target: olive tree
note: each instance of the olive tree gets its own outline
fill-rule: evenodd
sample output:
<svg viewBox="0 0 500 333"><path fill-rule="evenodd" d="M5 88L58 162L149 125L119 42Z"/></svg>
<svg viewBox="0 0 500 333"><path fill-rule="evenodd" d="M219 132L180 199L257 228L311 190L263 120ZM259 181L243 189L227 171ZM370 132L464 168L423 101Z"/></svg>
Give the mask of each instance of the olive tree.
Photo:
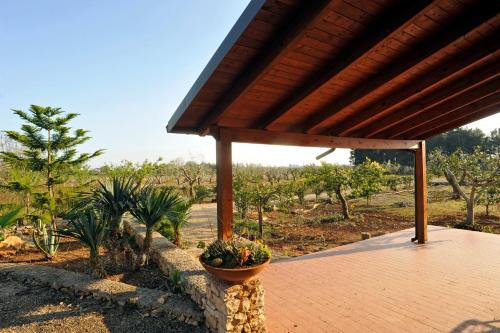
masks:
<svg viewBox="0 0 500 333"><path fill-rule="evenodd" d="M486 195L489 188L500 186L500 158L498 153L494 154L482 151L478 147L471 153L464 153L460 149L451 154L447 155L438 150L432 152L429 159L429 163L434 171L439 171L446 176L446 178L454 188L456 188L461 198L465 201L467 214L465 223L471 226L474 225L474 209L484 195ZM465 174L465 179L468 186L468 190L457 180L457 175Z"/></svg>
<svg viewBox="0 0 500 333"><path fill-rule="evenodd" d="M319 173L321 180L325 187L326 193L335 193L341 204L342 212L344 219L349 219L350 215L348 203L344 192L351 186L352 182L352 169L348 167L326 163L322 163L319 169Z"/></svg>
<svg viewBox="0 0 500 333"><path fill-rule="evenodd" d="M367 159L361 164L356 166L353 171L352 178L353 192L357 195L366 198L367 206L371 197L376 193L381 192L384 179L385 168L378 162Z"/></svg>

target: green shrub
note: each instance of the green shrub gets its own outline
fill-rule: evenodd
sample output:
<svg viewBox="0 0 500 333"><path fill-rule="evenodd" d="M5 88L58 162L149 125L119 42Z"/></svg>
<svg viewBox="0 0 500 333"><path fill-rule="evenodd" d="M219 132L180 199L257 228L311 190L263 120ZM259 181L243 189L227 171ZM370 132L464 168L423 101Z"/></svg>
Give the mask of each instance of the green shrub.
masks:
<svg viewBox="0 0 500 333"><path fill-rule="evenodd" d="M208 246L202 255L203 261L211 266L227 268L247 267L261 264L271 258L271 251L263 244L254 242L235 240L216 240Z"/></svg>

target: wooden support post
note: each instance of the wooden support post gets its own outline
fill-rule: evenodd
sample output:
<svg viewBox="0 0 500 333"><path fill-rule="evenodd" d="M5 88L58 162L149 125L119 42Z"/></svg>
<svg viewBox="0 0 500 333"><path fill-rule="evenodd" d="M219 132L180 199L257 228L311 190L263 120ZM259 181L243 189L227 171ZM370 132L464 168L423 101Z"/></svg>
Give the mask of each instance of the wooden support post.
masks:
<svg viewBox="0 0 500 333"><path fill-rule="evenodd" d="M423 140L415 151L415 216L416 238L419 244L425 244L427 241L427 192L426 159L425 140L424 142Z"/></svg>
<svg viewBox="0 0 500 333"><path fill-rule="evenodd" d="M225 130L220 130L216 136L216 143L217 191L217 233L218 239L230 239L232 235L233 204L232 191L232 143L229 135Z"/></svg>

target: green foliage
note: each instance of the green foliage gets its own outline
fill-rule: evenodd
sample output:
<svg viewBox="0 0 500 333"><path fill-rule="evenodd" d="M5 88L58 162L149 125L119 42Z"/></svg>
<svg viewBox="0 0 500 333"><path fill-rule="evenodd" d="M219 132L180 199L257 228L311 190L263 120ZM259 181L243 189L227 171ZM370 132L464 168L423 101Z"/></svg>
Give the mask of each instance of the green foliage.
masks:
<svg viewBox="0 0 500 333"><path fill-rule="evenodd" d="M244 174L240 173L236 173L233 179L233 198L236 209L239 214L241 219L246 219L251 203L251 195L250 190L247 185L248 178Z"/></svg>
<svg viewBox="0 0 500 333"><path fill-rule="evenodd" d="M232 268L245 267L258 265L263 263L271 258L271 253L267 246L260 243L254 242L235 240L216 240L208 246L202 255L204 262L215 267Z"/></svg>
<svg viewBox="0 0 500 333"><path fill-rule="evenodd" d="M135 192L132 197L132 204L130 212L138 221L146 226L146 237L144 243L143 250L148 256L152 240L152 232L154 227L170 214L171 214L175 206L180 203L180 198L178 194L170 188L157 189L150 185L148 185Z"/></svg>
<svg viewBox="0 0 500 333"><path fill-rule="evenodd" d="M382 188L385 169L380 163L367 159L366 161L359 165L354 168L353 175L353 190L354 194L366 198L368 206L371 197L376 193L381 192Z"/></svg>
<svg viewBox="0 0 500 333"><path fill-rule="evenodd" d="M174 293L178 293L182 292L183 288L182 281L182 272L178 270L175 270L170 274L169 279L169 283Z"/></svg>
<svg viewBox="0 0 500 333"><path fill-rule="evenodd" d="M33 241L35 245L44 255L46 259L51 260L55 255L59 247L60 237L58 233L56 228L52 227L54 226L43 221L43 217L37 216L32 217L35 223L35 229L32 236Z"/></svg>
<svg viewBox="0 0 500 333"><path fill-rule="evenodd" d="M191 212L191 208L192 204L190 201L186 200L179 199L179 202L173 206L173 208L171 211L167 212L167 216L168 220L172 227L173 233L173 241L177 246L181 246L182 242L182 229L188 222Z"/></svg>
<svg viewBox="0 0 500 333"><path fill-rule="evenodd" d="M51 201L49 205L52 225L52 229L56 230L55 213L54 209L55 203L54 186L63 183L67 175L75 168L79 167L91 159L101 154L101 149L91 154L86 153L78 154L75 148L90 139L85 130L77 128L71 136L69 122L79 115L75 113L65 113L59 108L46 107L31 105L29 111L13 110L15 114L25 121L21 128L21 132L13 131L5 131L7 137L22 146L23 150L19 152L1 151L0 156L5 163L11 165L19 163L26 166L30 171L43 173L45 178L44 182L46 187L47 199Z"/></svg>
<svg viewBox="0 0 500 333"><path fill-rule="evenodd" d="M99 259L99 250L103 245L107 236L108 228L107 218L106 218L101 211L101 216L97 216L100 213L91 210L84 212L79 216L69 221L69 228L62 229L57 231L57 234L64 237L69 237L78 240L83 245L89 249L90 254L89 258L90 260L90 264L94 274L99 277L103 276L105 274Z"/></svg>
<svg viewBox="0 0 500 333"><path fill-rule="evenodd" d="M432 171L437 174L443 174L462 199L466 202L467 216L466 223L470 225L474 225L474 208L487 193L488 189L500 187L500 154L491 154L476 148L473 153L465 153L460 150L458 150L449 156L438 150L432 152L429 160L429 164ZM469 193L466 193L464 189L458 180L456 175L463 175L464 181L469 185Z"/></svg>
<svg viewBox="0 0 500 333"><path fill-rule="evenodd" d="M277 184L276 189L276 193L277 205L280 210L284 212L289 213L291 208L295 202L295 196L297 188L295 182L288 181L284 181Z"/></svg>
<svg viewBox="0 0 500 333"><path fill-rule="evenodd" d="M389 174L384 177L384 182L387 187L393 191L397 191L399 186L403 184L403 177L398 175L393 174Z"/></svg>
<svg viewBox="0 0 500 333"><path fill-rule="evenodd" d="M199 185L194 187L194 198L191 200L197 203L201 203L206 199L213 195L213 191L212 191L205 186L201 185Z"/></svg>
<svg viewBox="0 0 500 333"><path fill-rule="evenodd" d="M15 223L24 215L23 211L23 207L19 207L9 212L8 212L2 216L0 216L0 241L3 241L5 238L3 233L3 229L7 228L14 224Z"/></svg>
<svg viewBox="0 0 500 333"><path fill-rule="evenodd" d="M99 181L99 185L93 192L90 197L93 206L97 209L101 210L110 220L110 234L112 238L117 239L119 238L122 232L122 218L125 213L129 211L132 204L133 195L139 186L133 177L123 178L113 177L110 183L103 183Z"/></svg>

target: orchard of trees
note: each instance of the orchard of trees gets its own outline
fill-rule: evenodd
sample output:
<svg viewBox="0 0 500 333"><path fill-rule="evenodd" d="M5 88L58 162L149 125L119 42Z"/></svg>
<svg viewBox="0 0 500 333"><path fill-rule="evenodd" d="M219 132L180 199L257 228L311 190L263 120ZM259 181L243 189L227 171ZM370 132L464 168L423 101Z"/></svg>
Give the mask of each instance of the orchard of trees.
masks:
<svg viewBox="0 0 500 333"><path fill-rule="evenodd" d="M136 163L125 161L117 165L105 165L99 168L89 168L87 162L104 152L78 153L78 146L89 139L86 130L72 130L69 124L77 115L56 108L32 106L28 112L17 110L13 112L25 122L20 131L5 131L0 138L0 216L7 214L10 220L14 217L34 226L34 243L50 258L57 250L59 233L58 222L82 202L82 193L92 193L98 207L111 207L106 214L112 234L109 244L110 248L117 248L120 237L120 220L124 213L129 212L146 225L149 231L157 229L181 245L182 228L188 220L190 207L193 203L215 201L216 172L214 164L175 160L167 162L161 160ZM288 213L296 206L304 206L308 197L317 202L321 198L339 204L341 217L348 221L353 215L352 199L362 198L365 205L369 206L374 195L381 192L413 191L413 159L411 153L355 150L351 153L351 166L322 163L318 165L271 167L256 165L235 165L233 179L234 204L237 211L235 218L246 221L250 215L256 219L258 236L263 237L265 213L273 209ZM473 227L475 207L485 205L487 214L499 203L500 171L499 145L500 135L497 129L487 136L479 130L458 129L428 140L428 153L429 179L443 179L452 189L452 200L462 200L466 212L465 223ZM151 198L165 201L170 194L175 197L171 203L172 211L155 211L160 215L152 216L154 208ZM90 216L85 220L95 226L99 226L96 221L105 217ZM130 202L135 202L135 211L130 208ZM22 206L22 213L15 210ZM131 193L138 195L133 200Z"/></svg>

